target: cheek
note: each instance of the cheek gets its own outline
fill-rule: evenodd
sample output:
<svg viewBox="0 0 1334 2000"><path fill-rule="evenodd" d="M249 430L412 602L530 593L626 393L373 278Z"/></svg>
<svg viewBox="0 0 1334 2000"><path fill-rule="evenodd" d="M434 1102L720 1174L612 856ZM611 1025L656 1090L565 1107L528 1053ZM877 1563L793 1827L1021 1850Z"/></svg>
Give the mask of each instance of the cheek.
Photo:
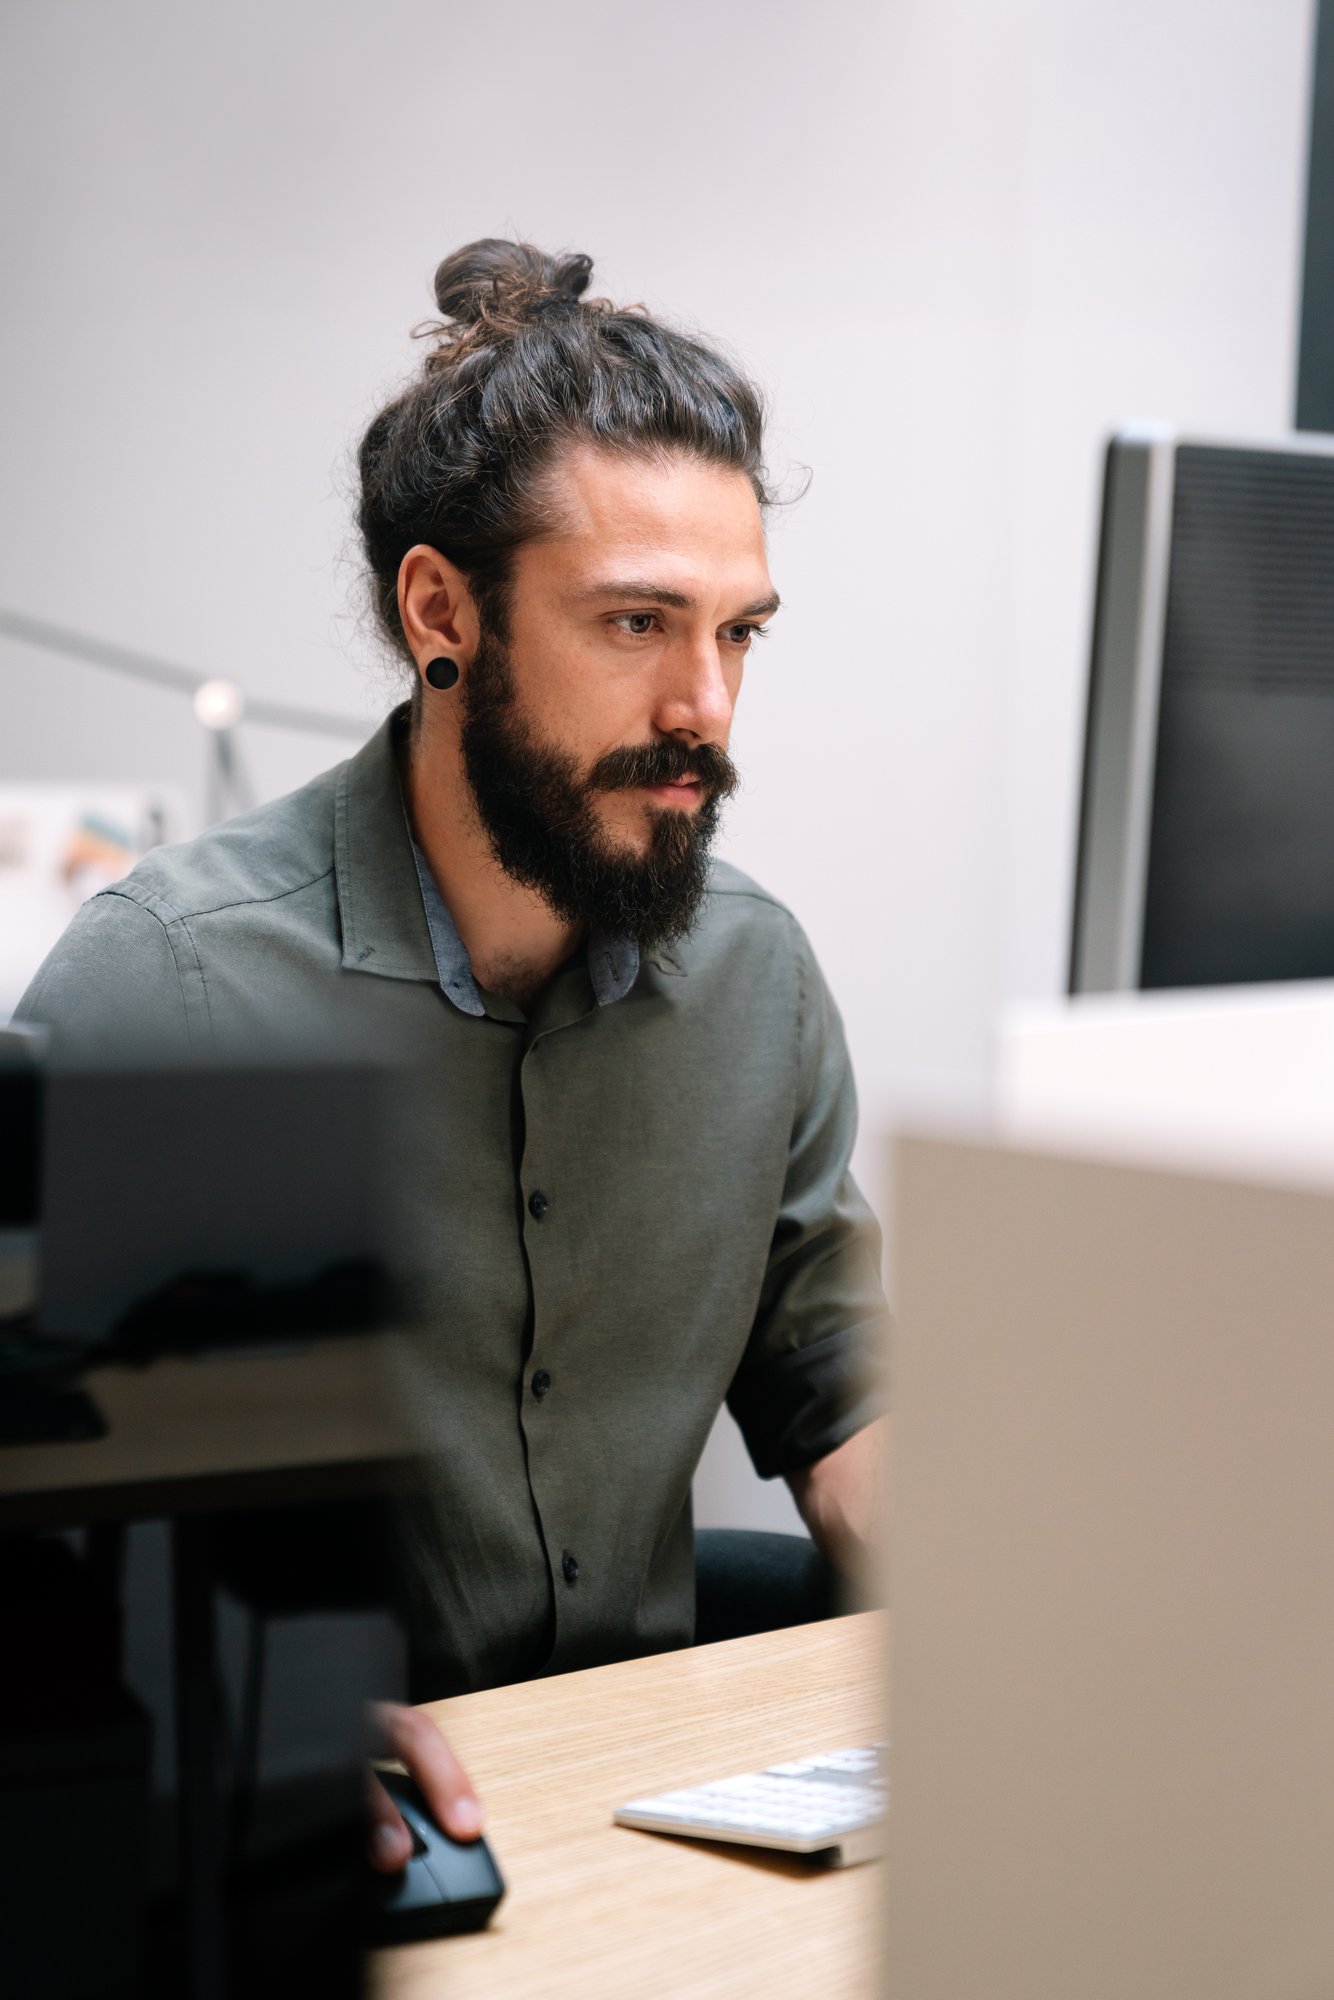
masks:
<svg viewBox="0 0 1334 2000"><path fill-rule="evenodd" d="M557 648L546 651L540 672L523 675L520 687L522 705L529 720L546 741L563 746L585 764L621 745L649 740L651 736L651 702L647 700L643 676L616 671L615 665L590 659L576 650L567 654Z"/></svg>
<svg viewBox="0 0 1334 2000"><path fill-rule="evenodd" d="M598 688L586 688L580 700L572 703L564 717L557 720L557 727L563 727L564 736L585 763L591 763L612 750L651 742L655 735L652 703L644 698L642 690L624 690L605 686Z"/></svg>
<svg viewBox="0 0 1334 2000"><path fill-rule="evenodd" d="M726 747L727 739L730 735L730 729L735 720L735 710L743 682L745 666L744 660L738 660L734 666L724 672L724 680L731 704L732 712L728 719L728 727L721 747Z"/></svg>

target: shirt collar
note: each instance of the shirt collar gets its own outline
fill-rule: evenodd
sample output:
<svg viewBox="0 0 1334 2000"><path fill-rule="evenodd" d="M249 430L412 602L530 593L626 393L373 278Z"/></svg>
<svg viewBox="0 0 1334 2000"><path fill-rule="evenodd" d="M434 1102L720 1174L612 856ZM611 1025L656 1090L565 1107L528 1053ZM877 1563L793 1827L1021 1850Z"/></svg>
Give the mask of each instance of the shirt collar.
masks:
<svg viewBox="0 0 1334 2000"><path fill-rule="evenodd" d="M342 931L344 968L384 976L437 982L454 1005L471 1016L486 1013L468 955L429 866L411 835L398 774L396 746L406 711L398 708L386 719L361 750L341 767L335 795L335 875ZM639 975L640 955L634 941L594 932L587 946L587 965L595 1002L602 1007L624 998Z"/></svg>
<svg viewBox="0 0 1334 2000"><path fill-rule="evenodd" d="M339 772L335 792L335 879L343 943L342 964L350 970L402 979L434 981L438 974L401 797L395 749L401 711L393 712Z"/></svg>
<svg viewBox="0 0 1334 2000"><path fill-rule="evenodd" d="M475 1017L487 1013L472 970L471 960L424 854L413 838L412 848L427 926L441 988L459 1010ZM626 997L638 974L640 959L635 941L594 932L587 946L587 965L595 1002L602 1007Z"/></svg>
<svg viewBox="0 0 1334 2000"><path fill-rule="evenodd" d="M640 950L632 939L595 932L588 942L587 955L590 980L597 1003L604 1006L623 999L635 982L640 968Z"/></svg>
<svg viewBox="0 0 1334 2000"><path fill-rule="evenodd" d="M470 957L423 852L412 838L412 850L439 984L446 995L461 1012L478 1017L484 1016L486 1010L473 974Z"/></svg>

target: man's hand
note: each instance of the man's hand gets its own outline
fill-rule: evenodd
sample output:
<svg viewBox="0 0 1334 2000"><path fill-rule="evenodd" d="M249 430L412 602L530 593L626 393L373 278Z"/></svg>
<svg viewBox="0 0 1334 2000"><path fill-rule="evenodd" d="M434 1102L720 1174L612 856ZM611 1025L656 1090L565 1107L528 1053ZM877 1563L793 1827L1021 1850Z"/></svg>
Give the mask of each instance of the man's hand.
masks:
<svg viewBox="0 0 1334 2000"><path fill-rule="evenodd" d="M436 1822L450 1836L463 1842L475 1839L483 1828L483 1812L470 1781L437 1727L422 1711L396 1704L380 1703L373 1705L372 1716L386 1753L401 1762L417 1783ZM393 1802L372 1771L370 1775L370 1856L373 1867L390 1874L405 1866L412 1852L411 1835Z"/></svg>
<svg viewBox="0 0 1334 2000"><path fill-rule="evenodd" d="M882 1417L859 1431L825 1457L789 1476L788 1482L808 1530L820 1551L875 1601L883 1601L885 1587L881 1559L887 1538L888 1516L889 1419Z"/></svg>

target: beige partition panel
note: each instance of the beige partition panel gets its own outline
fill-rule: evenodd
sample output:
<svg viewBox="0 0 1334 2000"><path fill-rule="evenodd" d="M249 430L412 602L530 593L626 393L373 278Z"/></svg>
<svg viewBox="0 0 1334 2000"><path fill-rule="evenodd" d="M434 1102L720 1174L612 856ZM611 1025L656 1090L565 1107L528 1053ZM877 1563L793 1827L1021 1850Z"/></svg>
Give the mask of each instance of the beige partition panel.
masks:
<svg viewBox="0 0 1334 2000"><path fill-rule="evenodd" d="M896 1511L893 1588L890 1988L895 2000L1311 2000L1334 1993L1334 1197L915 1138L897 1154Z"/></svg>

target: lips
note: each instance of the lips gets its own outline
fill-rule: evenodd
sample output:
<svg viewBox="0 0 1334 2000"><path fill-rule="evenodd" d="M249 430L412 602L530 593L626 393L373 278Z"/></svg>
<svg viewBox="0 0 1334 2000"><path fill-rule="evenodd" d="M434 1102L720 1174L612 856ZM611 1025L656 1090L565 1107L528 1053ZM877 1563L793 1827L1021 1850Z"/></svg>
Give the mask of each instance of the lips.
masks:
<svg viewBox="0 0 1334 2000"><path fill-rule="evenodd" d="M687 777L680 779L662 780L645 788L660 795L676 795L686 798L692 798L703 793L703 783L698 777Z"/></svg>

